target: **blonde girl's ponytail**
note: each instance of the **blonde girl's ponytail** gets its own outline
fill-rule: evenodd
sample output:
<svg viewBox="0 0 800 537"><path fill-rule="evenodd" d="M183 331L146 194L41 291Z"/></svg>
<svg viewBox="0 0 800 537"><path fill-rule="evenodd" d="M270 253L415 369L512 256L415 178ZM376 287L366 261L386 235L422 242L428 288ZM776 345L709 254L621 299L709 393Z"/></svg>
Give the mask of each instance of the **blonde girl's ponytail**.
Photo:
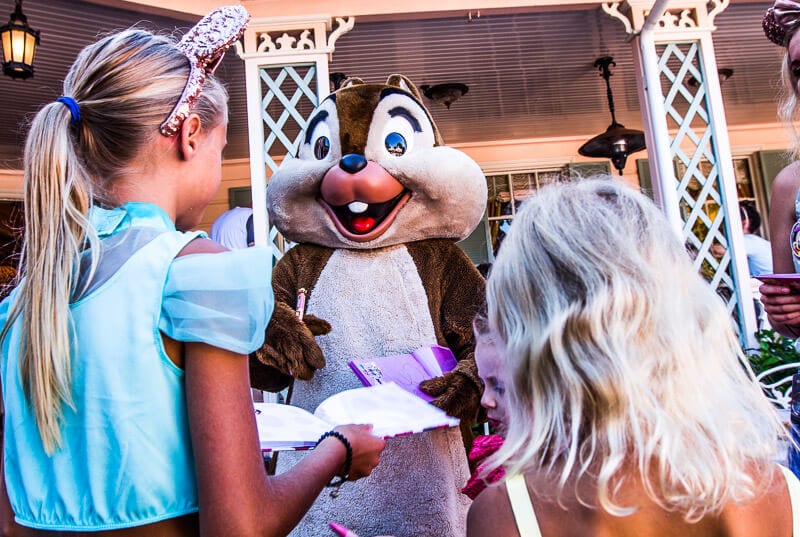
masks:
<svg viewBox="0 0 800 537"><path fill-rule="evenodd" d="M25 149L25 235L17 296L0 336L0 341L9 336L12 326L19 325L20 374L25 395L30 404L46 451L52 453L61 443L61 425L66 407L74 407L71 378L73 345L79 335L73 331L70 302L82 294L77 283L89 285L99 258L99 240L87 217L92 203L115 207L114 182L124 177L131 163L160 136L159 129L180 96L189 76L189 62L171 39L138 29L130 29L107 37L83 49L64 80L64 97L43 107L32 121ZM224 120L228 94L219 82L210 75L193 109L206 127L212 128ZM88 263L82 262L81 256L88 256Z"/></svg>
<svg viewBox="0 0 800 537"><path fill-rule="evenodd" d="M70 130L76 128L69 108L60 102L53 102L42 109L32 122L25 149L24 203L25 207L25 235L20 265L21 282L19 292L1 336L5 338L8 329L16 318L21 316L23 328L20 344L20 369L23 388L32 408L46 451L52 453L60 443L60 424L65 405L72 406L70 346L70 318L69 305L77 275L78 259L87 242L97 242L87 218L92 198L92 184L77 155Z"/></svg>

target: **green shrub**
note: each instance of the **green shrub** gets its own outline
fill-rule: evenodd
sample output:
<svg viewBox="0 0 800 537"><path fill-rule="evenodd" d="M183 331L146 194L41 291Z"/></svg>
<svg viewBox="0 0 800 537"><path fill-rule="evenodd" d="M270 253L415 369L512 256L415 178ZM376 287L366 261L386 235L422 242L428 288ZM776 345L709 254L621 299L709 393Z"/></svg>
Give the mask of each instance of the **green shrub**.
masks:
<svg viewBox="0 0 800 537"><path fill-rule="evenodd" d="M757 331L755 335L760 347L753 349L747 349L747 356L756 375L777 366L792 363L800 363L800 355L795 346L795 340L781 335L771 329ZM776 381L792 373L790 371L782 371L775 374L774 378L767 378L761 380L766 383Z"/></svg>

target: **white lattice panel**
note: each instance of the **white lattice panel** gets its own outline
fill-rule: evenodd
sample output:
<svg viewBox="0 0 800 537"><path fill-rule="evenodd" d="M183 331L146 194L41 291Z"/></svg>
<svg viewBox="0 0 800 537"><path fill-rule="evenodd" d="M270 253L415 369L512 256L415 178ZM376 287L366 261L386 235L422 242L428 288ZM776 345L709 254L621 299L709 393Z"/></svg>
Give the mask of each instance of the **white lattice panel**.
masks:
<svg viewBox="0 0 800 537"><path fill-rule="evenodd" d="M277 168L277 164L273 157L278 154L282 156L295 154L299 146L301 134L307 123L308 114L318 105L316 86L316 68L314 64L298 66L267 67L261 68L260 75L264 91L261 107L264 126L264 153L266 164L273 173Z"/></svg>
<svg viewBox="0 0 800 537"><path fill-rule="evenodd" d="M307 17L277 17L251 20L242 42L236 44L237 53L245 61L248 113L248 133L256 244L271 246L275 263L290 245L270 224L266 208L267 168L273 173L278 167L277 161L296 153L309 115L321 100L329 94L328 64L338 38L353 28L354 19L336 17L334 26L328 16L315 15Z"/></svg>
<svg viewBox="0 0 800 537"><path fill-rule="evenodd" d="M266 165L273 174L279 166L274 157L279 155L284 158L290 158L297 153L310 112L318 105L316 82L317 69L315 64L273 67L262 67L259 72L264 94L261 100L261 116L264 132L263 156ZM272 250L274 263L278 261L291 243L285 240L274 226L269 227L268 241Z"/></svg>
<svg viewBox="0 0 800 537"><path fill-rule="evenodd" d="M687 248L694 257L694 265L709 282L723 300L735 321L734 325L740 334L744 334L742 303L731 253L731 232L730 212L738 207L738 199L726 200L726 192L722 180L722 168L718 157L714 126L701 49L699 40L682 43L669 43L656 46L659 77L661 82L668 128L675 133L670 136L670 151L675 163L675 185L682 224L682 234ZM714 254L715 250L725 252L719 259Z"/></svg>

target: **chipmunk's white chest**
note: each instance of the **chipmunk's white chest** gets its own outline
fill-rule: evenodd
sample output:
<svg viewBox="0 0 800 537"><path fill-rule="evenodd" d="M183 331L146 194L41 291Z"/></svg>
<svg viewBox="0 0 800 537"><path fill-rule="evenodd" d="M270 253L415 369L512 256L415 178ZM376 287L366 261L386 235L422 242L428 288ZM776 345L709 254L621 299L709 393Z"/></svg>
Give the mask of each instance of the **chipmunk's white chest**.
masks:
<svg viewBox="0 0 800 537"><path fill-rule="evenodd" d="M356 357L383 356L410 352L423 345L437 343L425 289L413 259L404 245L384 249L364 251L340 249L333 253L321 273L310 296L307 312L330 321L332 328L330 334L316 338L326 357L326 367L316 373L302 405L313 408L327 396L345 389L361 386L346 362Z"/></svg>

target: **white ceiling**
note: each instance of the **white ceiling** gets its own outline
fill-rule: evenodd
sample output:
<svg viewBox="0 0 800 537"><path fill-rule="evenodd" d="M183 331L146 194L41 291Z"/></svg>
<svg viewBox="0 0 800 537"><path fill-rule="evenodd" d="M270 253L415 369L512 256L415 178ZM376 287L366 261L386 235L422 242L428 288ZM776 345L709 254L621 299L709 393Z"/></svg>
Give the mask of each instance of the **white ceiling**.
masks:
<svg viewBox="0 0 800 537"><path fill-rule="evenodd" d="M461 17L356 23L354 29L338 39L329 70L359 77L368 82L383 82L390 73L403 73L418 85L457 81L469 85L469 92L448 109L436 103L427 102L447 144L560 136L592 136L604 130L610 122L604 82L592 65L597 57L609 55L617 61L611 79L618 121L630 128L642 128L631 45L620 22L605 15L598 7L557 12L535 12L475 17ZM78 51L99 35L138 23L152 29L168 32L188 27L186 22L132 12L77 0L25 0L22 6L31 26L41 31L41 42L35 62L35 77L24 82L0 75L0 168L18 168L26 121L42 104L60 95L60 82ZM715 19L718 29L713 36L718 66L734 69L734 75L721 86L729 125L775 122L781 51L763 36L760 17L771 2L734 3ZM246 119L243 65L233 53L227 55L218 73L227 81L231 97L228 158L247 157ZM0 0L0 25L13 9L13 0Z"/></svg>

